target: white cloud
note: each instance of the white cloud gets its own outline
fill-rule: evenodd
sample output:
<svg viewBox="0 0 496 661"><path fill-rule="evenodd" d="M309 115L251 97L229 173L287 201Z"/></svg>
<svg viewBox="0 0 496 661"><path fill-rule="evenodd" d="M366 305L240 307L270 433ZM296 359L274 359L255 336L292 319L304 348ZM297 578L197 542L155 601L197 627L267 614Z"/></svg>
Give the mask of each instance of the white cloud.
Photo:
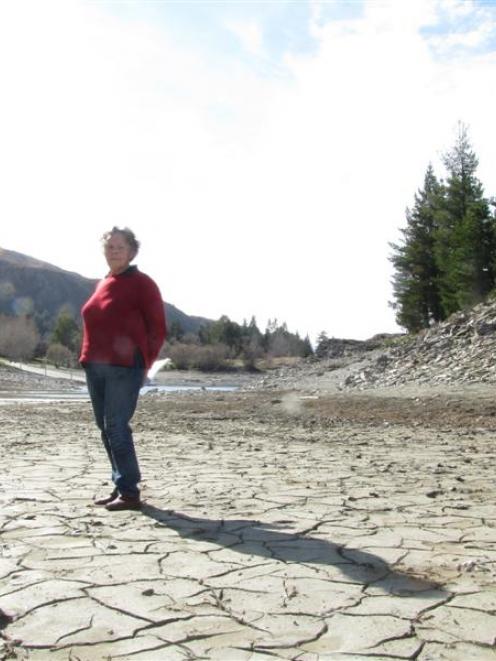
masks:
<svg viewBox="0 0 496 661"><path fill-rule="evenodd" d="M445 55L448 53L452 53L454 48L461 47L471 49L484 45L495 35L495 28L493 22L489 21L484 21L476 29L470 30L461 30L447 34L443 34L439 36L430 38L430 45L437 50L438 54Z"/></svg>
<svg viewBox="0 0 496 661"><path fill-rule="evenodd" d="M263 44L263 34L260 25L254 21L226 21L225 24L226 29L233 33L238 39L246 52L252 55L259 56L264 55Z"/></svg>
<svg viewBox="0 0 496 661"><path fill-rule="evenodd" d="M479 11L477 4L471 0L438 0L438 6L439 10L444 12L451 18L464 18L469 16L475 12Z"/></svg>

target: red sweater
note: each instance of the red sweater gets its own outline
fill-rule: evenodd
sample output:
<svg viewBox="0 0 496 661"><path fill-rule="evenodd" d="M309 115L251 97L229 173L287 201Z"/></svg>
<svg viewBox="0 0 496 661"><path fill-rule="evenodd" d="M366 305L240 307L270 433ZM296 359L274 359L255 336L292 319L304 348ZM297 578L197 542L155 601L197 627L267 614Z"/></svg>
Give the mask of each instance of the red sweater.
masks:
<svg viewBox="0 0 496 661"><path fill-rule="evenodd" d="M118 275L109 274L106 278L99 282L94 293L82 307L83 329L83 336L80 363L96 362L129 367L135 364L137 349L141 353L147 370L157 357L166 335L166 324L164 306L159 289L152 279L139 271L136 266L131 266L124 272Z"/></svg>

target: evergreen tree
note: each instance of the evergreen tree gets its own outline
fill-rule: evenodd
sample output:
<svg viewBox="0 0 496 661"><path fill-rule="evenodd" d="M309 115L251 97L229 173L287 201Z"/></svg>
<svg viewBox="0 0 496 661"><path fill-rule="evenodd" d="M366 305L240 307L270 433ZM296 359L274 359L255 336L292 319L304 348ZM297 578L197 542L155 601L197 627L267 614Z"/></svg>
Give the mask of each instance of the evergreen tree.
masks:
<svg viewBox="0 0 496 661"><path fill-rule="evenodd" d="M303 340L302 353L303 357L308 357L313 356L314 352L308 333Z"/></svg>
<svg viewBox="0 0 496 661"><path fill-rule="evenodd" d="M248 326L248 336L251 341L255 342L259 345L261 345L262 339L262 334L257 325L255 316L252 316L250 322Z"/></svg>
<svg viewBox="0 0 496 661"><path fill-rule="evenodd" d="M393 279L394 303L398 323L412 333L445 318L454 312L483 300L494 287L496 275L496 220L490 209L490 204L476 175L478 160L471 146L466 126L459 124L457 140L452 150L445 154L444 162L448 175L445 185L438 182L430 165L427 171L423 189L416 195L413 210L407 210L407 227L401 230L403 241L400 245L392 244L393 252L391 260L395 268Z"/></svg>
<svg viewBox="0 0 496 661"><path fill-rule="evenodd" d="M64 309L58 314L52 334L51 342L59 344L74 352L78 349L81 339L81 332L74 318L70 312Z"/></svg>
<svg viewBox="0 0 496 661"><path fill-rule="evenodd" d="M205 345L209 343L209 326L203 325L201 325L198 331L198 337L200 344Z"/></svg>
<svg viewBox="0 0 496 661"><path fill-rule="evenodd" d="M173 320L170 324L168 330L168 341L170 342L175 340L180 341L184 337L185 333L183 328L181 324L178 320Z"/></svg>
<svg viewBox="0 0 496 661"><path fill-rule="evenodd" d="M413 209L406 209L407 227L400 230L403 236L402 244L390 244L394 251L391 260L395 268L393 279L393 289L395 301L392 305L397 311L396 317L398 324L404 327L410 332L415 332L443 318L439 287L439 271L436 259L435 245L437 234L438 219L442 202L442 187L436 179L432 166L428 166L424 180L424 187L416 193Z"/></svg>
<svg viewBox="0 0 496 661"><path fill-rule="evenodd" d="M208 327L208 343L213 344L219 344L219 343L227 345L231 351L233 356L238 354L242 347L242 327L238 324L230 320L228 316L224 315Z"/></svg>
<svg viewBox="0 0 496 661"><path fill-rule="evenodd" d="M252 316L249 324L245 319L241 325L231 320L224 314L216 321L199 329L198 338L201 345L224 345L229 351L229 358L242 356L246 364L253 367L255 359L260 358L263 354L268 352L275 356L306 356L314 354L309 338L302 339L298 333L293 333L288 330L286 323L278 324L277 319L269 320L264 335L258 328L255 317ZM182 340L183 344L187 336Z"/></svg>
<svg viewBox="0 0 496 661"><path fill-rule="evenodd" d="M457 140L452 150L444 156L444 163L448 173L442 211L439 216L436 246L436 258L441 273L440 292L443 311L446 316L466 306L472 305L482 300L494 286L496 245L495 222L490 210L488 199L484 197L483 187L475 174L478 164L478 160L469 141L467 127L459 123Z"/></svg>

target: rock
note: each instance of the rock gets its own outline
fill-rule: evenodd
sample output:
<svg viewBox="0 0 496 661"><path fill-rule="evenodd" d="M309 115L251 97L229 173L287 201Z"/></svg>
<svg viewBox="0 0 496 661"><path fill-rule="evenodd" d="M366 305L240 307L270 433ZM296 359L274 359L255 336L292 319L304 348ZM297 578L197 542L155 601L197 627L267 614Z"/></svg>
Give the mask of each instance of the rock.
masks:
<svg viewBox="0 0 496 661"><path fill-rule="evenodd" d="M447 319L413 336L396 336L391 339L393 346L380 354L375 361L365 369L350 375L343 381L342 386L349 389L394 386L410 383L434 383L451 384L481 382L492 383L496 382L496 362L493 358L496 354L496 301L489 301L478 305L468 312L457 312Z"/></svg>

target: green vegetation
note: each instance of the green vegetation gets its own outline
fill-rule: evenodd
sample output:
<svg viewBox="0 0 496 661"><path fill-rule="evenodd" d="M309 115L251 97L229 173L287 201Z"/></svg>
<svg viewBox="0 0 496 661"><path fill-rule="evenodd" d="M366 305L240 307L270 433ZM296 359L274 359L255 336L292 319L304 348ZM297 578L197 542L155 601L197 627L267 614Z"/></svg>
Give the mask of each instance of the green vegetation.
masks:
<svg viewBox="0 0 496 661"><path fill-rule="evenodd" d="M253 370L277 357L305 357L313 353L309 338L301 339L298 334L289 332L285 324L279 325L276 320L270 321L264 333L259 330L254 317L241 325L232 321L225 315L218 320L201 326L197 334L185 333L179 322L174 321L169 328L168 340L162 352L162 356L170 357L176 369L198 369L204 371L213 371L243 367L248 370ZM28 360L34 357L44 357L58 367L70 367L77 364L81 335L80 323L68 309L61 309L51 328L42 338L36 324L36 317L0 315L0 355L11 360Z"/></svg>
<svg viewBox="0 0 496 661"><path fill-rule="evenodd" d="M393 280L394 301L391 305L396 311L396 319L399 325L414 333L446 318L456 311L470 307L485 299L495 287L496 265L496 219L491 207L492 202L484 194L483 188L476 176L478 161L469 141L467 127L459 123L457 140L452 150L444 155L444 162L447 172L447 181L438 180L431 165L427 168L422 189L415 195L413 208L406 211L407 226L401 230L403 242L391 245L393 252L391 259L395 269Z"/></svg>
<svg viewBox="0 0 496 661"><path fill-rule="evenodd" d="M81 339L81 329L71 313L66 310L61 310L57 316L51 336L51 343L61 345L67 348L71 352L76 354L79 350Z"/></svg>
<svg viewBox="0 0 496 661"><path fill-rule="evenodd" d="M250 322L240 325L232 321L226 316L222 316L219 320L201 327L198 335L184 334L177 324L169 335L168 341L163 351L163 356L171 358L172 362L177 369L199 369L205 371L213 371L236 367L241 365L248 370L255 370L262 363L271 358L283 357L305 357L314 354L309 338L302 339L298 334L289 332L285 323L279 325L277 320L269 321L264 334L259 329L253 316Z"/></svg>

